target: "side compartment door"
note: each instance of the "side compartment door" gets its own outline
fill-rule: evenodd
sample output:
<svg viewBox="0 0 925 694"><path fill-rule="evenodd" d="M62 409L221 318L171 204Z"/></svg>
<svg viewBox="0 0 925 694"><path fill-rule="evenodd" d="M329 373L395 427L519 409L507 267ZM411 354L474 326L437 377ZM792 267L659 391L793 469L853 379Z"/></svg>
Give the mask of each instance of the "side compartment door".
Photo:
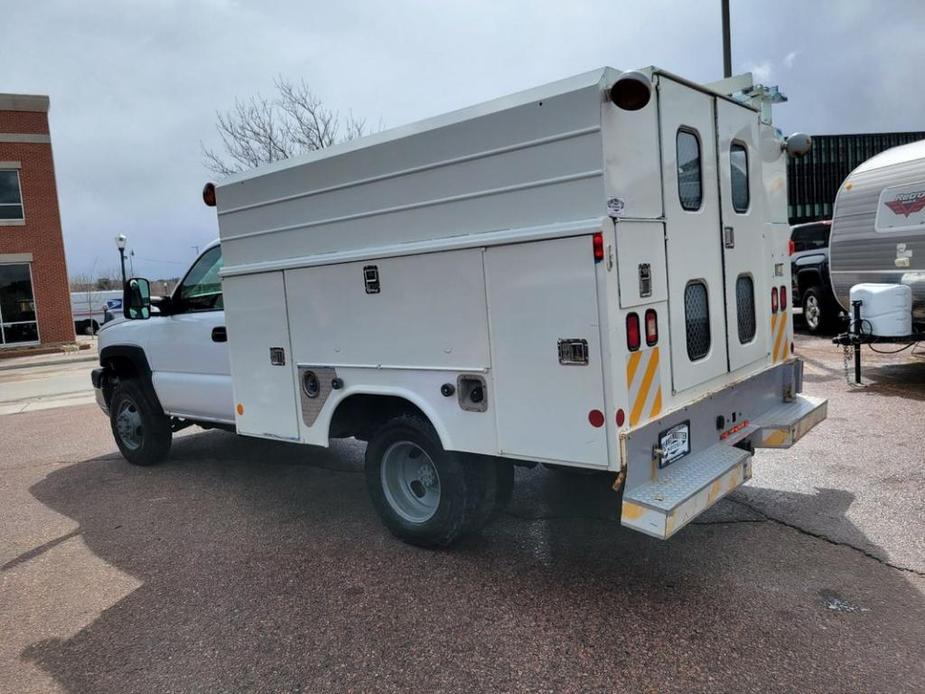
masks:
<svg viewBox="0 0 925 694"><path fill-rule="evenodd" d="M669 293L672 378L674 392L680 392L723 374L728 371L719 201L717 181L714 98L661 75L658 80L658 94L666 226L666 258Z"/></svg>
<svg viewBox="0 0 925 694"><path fill-rule="evenodd" d="M766 317L770 314L769 298L764 290L768 263L764 226L761 221L767 216L763 208L764 199L761 189L758 114L752 110L717 98L717 132L726 302L727 340L730 367L733 371L767 357L770 325Z"/></svg>
<svg viewBox="0 0 925 694"><path fill-rule="evenodd" d="M287 314L287 302L283 271L230 277L224 279L229 347L235 404L235 420L238 433L266 438L298 440L299 434L296 406L296 372L291 348Z"/></svg>
<svg viewBox="0 0 925 694"><path fill-rule="evenodd" d="M491 342L491 363L499 449L503 454L555 461L607 466L606 427L602 421L589 421L590 410L605 411L601 345L596 277L590 236L577 237L488 248L484 253ZM575 345L574 350L569 350L560 358L559 341Z"/></svg>

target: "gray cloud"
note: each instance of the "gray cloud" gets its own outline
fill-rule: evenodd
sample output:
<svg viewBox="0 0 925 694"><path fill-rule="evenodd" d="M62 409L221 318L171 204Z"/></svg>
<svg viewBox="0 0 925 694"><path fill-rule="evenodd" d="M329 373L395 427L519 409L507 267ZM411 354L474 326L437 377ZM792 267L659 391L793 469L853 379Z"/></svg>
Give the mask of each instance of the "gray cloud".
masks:
<svg viewBox="0 0 925 694"><path fill-rule="evenodd" d="M236 97L271 91L274 76L304 77L330 106L391 127L603 65L626 68L655 64L698 81L721 78L719 2L608 1L559 3L447 2L236 2L229 0L150 0L146 2L38 2L7 0L0 29L0 91L50 94L52 102L51 125L69 266L72 273L116 265L113 236L125 232L136 253L136 272L154 277L178 274L193 256L192 248L217 236L214 211L202 206L199 190L210 174L201 166L199 143L214 141L215 110L229 107ZM791 99L776 111L777 124L785 131L842 132L921 129L925 110L920 71L925 61L925 4L919 2L805 1L764 2L744 0L732 3L734 65L737 71L758 65Z"/></svg>

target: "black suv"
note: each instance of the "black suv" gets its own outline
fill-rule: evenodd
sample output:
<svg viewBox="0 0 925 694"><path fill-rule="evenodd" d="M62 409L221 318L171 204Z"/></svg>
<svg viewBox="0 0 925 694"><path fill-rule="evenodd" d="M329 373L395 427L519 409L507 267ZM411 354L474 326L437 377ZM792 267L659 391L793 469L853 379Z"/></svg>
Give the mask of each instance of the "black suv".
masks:
<svg viewBox="0 0 925 694"><path fill-rule="evenodd" d="M829 241L831 226L831 220L793 225L791 236L792 290L793 306L801 308L804 322L809 332L817 333L833 325L841 310L832 290L829 272Z"/></svg>

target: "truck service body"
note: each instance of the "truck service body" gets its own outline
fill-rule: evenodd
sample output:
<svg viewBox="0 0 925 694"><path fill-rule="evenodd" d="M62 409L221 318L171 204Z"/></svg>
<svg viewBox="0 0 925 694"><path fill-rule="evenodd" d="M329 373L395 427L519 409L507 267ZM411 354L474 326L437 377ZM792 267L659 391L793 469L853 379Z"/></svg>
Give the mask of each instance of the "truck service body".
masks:
<svg viewBox="0 0 925 694"><path fill-rule="evenodd" d="M605 68L230 177L213 188L219 221L223 307L206 327L226 329L231 379L191 378L234 407L225 417L195 414L182 370L166 377L152 368L147 396L176 427L188 422L229 424L245 435L324 446L332 437L352 435L368 440L367 476L372 498L387 525L401 538L424 545L446 545L490 516L484 498L503 504L513 464L539 463L611 472L622 495L622 524L663 539L750 478L754 448L788 448L826 416L826 401L802 395L802 363L793 356L786 194L786 141L749 106L655 68L629 73ZM125 398L112 408L119 364L105 358L120 351L118 326L101 331L101 370L93 376L116 433L132 429ZM133 318L147 316L144 297L135 296ZM146 326L178 317L155 317L152 321L121 321Z"/></svg>

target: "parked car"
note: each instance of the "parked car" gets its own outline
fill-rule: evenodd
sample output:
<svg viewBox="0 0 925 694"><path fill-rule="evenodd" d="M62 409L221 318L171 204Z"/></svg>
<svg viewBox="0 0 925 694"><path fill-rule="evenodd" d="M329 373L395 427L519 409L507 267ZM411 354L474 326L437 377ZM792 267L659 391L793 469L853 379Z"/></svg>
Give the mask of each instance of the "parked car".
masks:
<svg viewBox="0 0 925 694"><path fill-rule="evenodd" d="M817 333L831 326L841 310L833 292L829 270L829 242L831 227L831 220L794 225L791 232L791 242L792 298L795 315L801 315L806 328L810 333Z"/></svg>

